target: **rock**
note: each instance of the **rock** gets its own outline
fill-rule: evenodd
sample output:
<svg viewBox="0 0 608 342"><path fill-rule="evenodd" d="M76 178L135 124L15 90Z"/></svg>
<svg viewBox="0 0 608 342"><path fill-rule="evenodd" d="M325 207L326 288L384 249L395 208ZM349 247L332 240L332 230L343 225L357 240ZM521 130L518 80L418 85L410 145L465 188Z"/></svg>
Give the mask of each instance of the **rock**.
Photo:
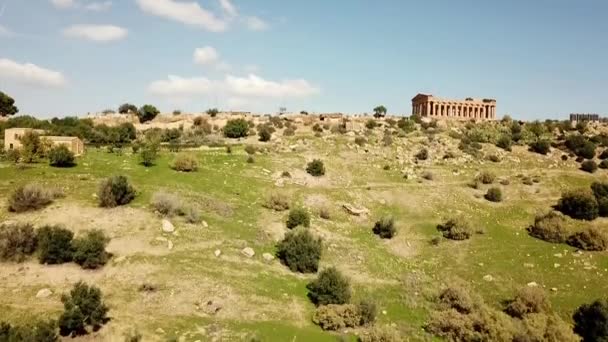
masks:
<svg viewBox="0 0 608 342"><path fill-rule="evenodd" d="M208 228L208 223L207 222L203 220L202 222L202 226L205 228Z"/></svg>
<svg viewBox="0 0 608 342"><path fill-rule="evenodd" d="M172 250L174 246L173 242L169 240L167 242L167 248L170 250Z"/></svg>
<svg viewBox="0 0 608 342"><path fill-rule="evenodd" d="M240 252L244 255L249 258L253 257L255 254L254 250L252 248L248 247L246 247Z"/></svg>
<svg viewBox="0 0 608 342"><path fill-rule="evenodd" d="M221 254L221 250L217 249L214 251L214 255L217 257L219 257Z"/></svg>
<svg viewBox="0 0 608 342"><path fill-rule="evenodd" d="M357 216L367 215L369 212L370 211L366 208L362 207L361 208L357 208L352 205L346 203L342 205L344 209L352 215Z"/></svg>
<svg viewBox="0 0 608 342"><path fill-rule="evenodd" d="M39 290L36 295L36 298L46 298L52 295L52 291L50 289L46 288Z"/></svg>
<svg viewBox="0 0 608 342"><path fill-rule="evenodd" d="M270 262L274 260L274 256L272 254L268 253L263 253L262 258L263 256L263 258L266 262Z"/></svg>
<svg viewBox="0 0 608 342"><path fill-rule="evenodd" d="M538 284L535 282L530 282L526 285L529 287L538 287Z"/></svg>
<svg viewBox="0 0 608 342"><path fill-rule="evenodd" d="M526 268L534 268L534 264L530 263L525 263L522 265Z"/></svg>
<svg viewBox="0 0 608 342"><path fill-rule="evenodd" d="M162 231L168 233L172 233L175 231L175 227L174 226L169 220L165 219L163 219L162 222Z"/></svg>
<svg viewBox="0 0 608 342"><path fill-rule="evenodd" d="M554 287L552 288L551 289L552 292L557 292L558 290L558 289Z"/></svg>
<svg viewBox="0 0 608 342"><path fill-rule="evenodd" d="M165 332L162 328L158 327L160 328L157 328L155 332L158 334L165 334Z"/></svg>
<svg viewBox="0 0 608 342"><path fill-rule="evenodd" d="M126 260L126 256L121 256L114 259L115 264L116 263L120 263L125 261Z"/></svg>
<svg viewBox="0 0 608 342"><path fill-rule="evenodd" d="M558 258L562 258L563 257L562 253L557 253L553 255Z"/></svg>
<svg viewBox="0 0 608 342"><path fill-rule="evenodd" d="M385 310L383 310L382 313L383 315L387 315L387 311Z"/></svg>
<svg viewBox="0 0 608 342"><path fill-rule="evenodd" d="M492 282L494 279L492 275L485 275L483 278L483 280L488 282Z"/></svg>
<svg viewBox="0 0 608 342"><path fill-rule="evenodd" d="M559 268L561 265L558 263L554 263L554 268Z"/></svg>

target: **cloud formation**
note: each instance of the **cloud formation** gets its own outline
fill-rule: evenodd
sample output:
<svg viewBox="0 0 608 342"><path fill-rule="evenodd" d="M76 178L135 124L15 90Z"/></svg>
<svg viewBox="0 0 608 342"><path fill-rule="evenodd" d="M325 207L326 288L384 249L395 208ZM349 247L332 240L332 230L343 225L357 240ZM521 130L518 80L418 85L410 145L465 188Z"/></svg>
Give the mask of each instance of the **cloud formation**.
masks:
<svg viewBox="0 0 608 342"><path fill-rule="evenodd" d="M73 0L49 0L56 8L61 9L71 9L80 8L91 11L104 11L110 9L112 5L112 1L106 0L107 1Z"/></svg>
<svg viewBox="0 0 608 342"><path fill-rule="evenodd" d="M76 7L76 1L74 0L51 0L51 3L56 7L62 9L64 9Z"/></svg>
<svg viewBox="0 0 608 342"><path fill-rule="evenodd" d="M105 11L110 9L112 5L112 1L104 1L102 2L92 2L88 4L83 7L87 10L100 12L98 11Z"/></svg>
<svg viewBox="0 0 608 342"><path fill-rule="evenodd" d="M120 40L126 38L128 31L121 27L110 25L75 25L67 28L63 31L64 35L68 37L84 39L97 42L107 42Z"/></svg>
<svg viewBox="0 0 608 342"><path fill-rule="evenodd" d="M172 97L184 97L196 95L201 95L210 93L213 87L212 81L204 77L196 78L185 78L174 75L169 75L167 80L160 80L152 82L148 87L148 91L153 94Z"/></svg>
<svg viewBox="0 0 608 342"><path fill-rule="evenodd" d="M246 24L249 29L255 31L264 31L268 29L269 28L269 24L260 18L255 16L251 16L246 19Z"/></svg>
<svg viewBox="0 0 608 342"><path fill-rule="evenodd" d="M62 73L48 69L43 68L31 63L26 63L22 64L8 59L0 59L0 79L5 79L17 82L36 86L47 87L62 87L68 83Z"/></svg>
<svg viewBox="0 0 608 342"><path fill-rule="evenodd" d="M210 46L206 46L204 47L195 49L193 59L195 64L204 65L208 65L217 63L220 59L219 54L216 49Z"/></svg>
<svg viewBox="0 0 608 342"><path fill-rule="evenodd" d="M141 10L147 13L182 23L190 26L199 27L214 32L220 32L225 31L228 27L227 21L218 17L210 11L203 8L196 2L181 2L174 0L136 0Z"/></svg>

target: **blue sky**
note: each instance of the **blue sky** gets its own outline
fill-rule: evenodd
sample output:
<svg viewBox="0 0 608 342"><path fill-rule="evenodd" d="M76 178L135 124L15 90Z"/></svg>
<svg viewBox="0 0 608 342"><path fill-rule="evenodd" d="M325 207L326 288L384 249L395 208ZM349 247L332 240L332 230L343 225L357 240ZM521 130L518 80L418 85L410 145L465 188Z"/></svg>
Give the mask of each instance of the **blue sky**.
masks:
<svg viewBox="0 0 608 342"><path fill-rule="evenodd" d="M256 0L0 0L0 90L14 97L22 113L45 117L85 114L115 107L124 102L155 104L161 110L202 111L210 107L261 112L276 112L282 105L293 111L363 113L382 103L394 114L411 114L411 97L420 91L446 98L497 98L499 115L507 114L520 119L566 118L570 112L608 112L608 0L421 1L391 0L310 0L304 1Z"/></svg>

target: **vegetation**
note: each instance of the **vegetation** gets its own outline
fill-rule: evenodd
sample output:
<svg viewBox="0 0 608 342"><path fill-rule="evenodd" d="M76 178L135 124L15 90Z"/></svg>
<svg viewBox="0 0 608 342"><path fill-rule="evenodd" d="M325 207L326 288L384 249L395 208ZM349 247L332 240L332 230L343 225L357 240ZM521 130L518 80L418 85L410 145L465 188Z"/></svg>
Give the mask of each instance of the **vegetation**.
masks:
<svg viewBox="0 0 608 342"><path fill-rule="evenodd" d="M212 118L217 116L218 113L219 115L219 110L216 108L211 108L206 111L206 112L211 118L212 116Z"/></svg>
<svg viewBox="0 0 608 342"><path fill-rule="evenodd" d="M125 205L131 202L136 196L135 190L129 183L125 176L114 176L103 180L100 184L97 196L99 201L99 205L102 207L112 208L118 206Z"/></svg>
<svg viewBox="0 0 608 342"><path fill-rule="evenodd" d="M473 231L468 222L461 218L453 218L448 220L443 224L438 225L437 228L443 235L446 238L454 240L465 240L470 238Z"/></svg>
<svg viewBox="0 0 608 342"><path fill-rule="evenodd" d="M306 169L307 173L313 176L318 177L325 175L325 169L323 161L322 161L318 159L314 159L314 160L308 163Z"/></svg>
<svg viewBox="0 0 608 342"><path fill-rule="evenodd" d="M575 219L588 220L593 220L599 216L599 209L597 201L593 194L589 191L583 190L578 190L574 191L569 191L564 193L556 206L559 211Z"/></svg>
<svg viewBox="0 0 608 342"><path fill-rule="evenodd" d="M288 232L285 237L277 246L277 256L292 272L313 273L317 271L322 249L322 244L321 240L314 237L308 230L299 228L293 231Z"/></svg>
<svg viewBox="0 0 608 342"><path fill-rule="evenodd" d="M34 323L21 326L13 326L4 322L0 322L0 341L5 342L60 342L59 337L56 332L56 324L52 321L38 321Z"/></svg>
<svg viewBox="0 0 608 342"><path fill-rule="evenodd" d="M19 112L18 108L14 105L15 102L13 98L3 92L0 91L0 117L4 117L13 115Z"/></svg>
<svg viewBox="0 0 608 342"><path fill-rule="evenodd" d="M249 132L249 123L244 119L238 118L240 119L232 119L228 121L223 129L224 136L228 138L239 138L246 137Z"/></svg>
<svg viewBox="0 0 608 342"><path fill-rule="evenodd" d="M153 166L155 162L158 157L158 153L160 146L157 141L149 141L144 144L139 153L141 162L141 164L147 167Z"/></svg>
<svg viewBox="0 0 608 342"><path fill-rule="evenodd" d="M379 118L386 116L387 112L387 108L385 106L381 105L376 107L375 107L373 111L374 111L374 117Z"/></svg>
<svg viewBox="0 0 608 342"><path fill-rule="evenodd" d="M137 113L140 123L144 123L150 121L151 121L160 113L158 109L152 105L146 104L139 109Z"/></svg>
<svg viewBox="0 0 608 342"><path fill-rule="evenodd" d="M85 235L74 240L72 245L73 249L73 260L83 268L86 269L96 269L106 264L109 256L105 249L109 240L101 230L93 230L85 233Z"/></svg>
<svg viewBox="0 0 608 342"><path fill-rule="evenodd" d="M41 186L40 185L31 183L16 188L9 198L8 203L8 207L9 211L19 213L43 208L53 202L53 198L52 194Z"/></svg>
<svg viewBox="0 0 608 342"><path fill-rule="evenodd" d="M550 151L550 145L549 141L545 140L538 140L533 142L529 145L529 147L530 151L538 153L544 155L548 154Z"/></svg>
<svg viewBox="0 0 608 342"><path fill-rule="evenodd" d="M272 193L263 205L265 208L272 209L276 211L284 211L289 209L290 208L289 201L286 196L278 193Z"/></svg>
<svg viewBox="0 0 608 342"><path fill-rule="evenodd" d="M73 253L73 248L72 244L73 234L71 231L59 226L44 226L38 230L37 234L38 248L38 257L41 264L60 264L72 261Z"/></svg>
<svg viewBox="0 0 608 342"><path fill-rule="evenodd" d="M429 156L428 149L424 148L420 150L415 156L417 160L427 160Z"/></svg>
<svg viewBox="0 0 608 342"><path fill-rule="evenodd" d="M264 142L268 142L272 138L272 134L271 130L265 127L263 127L258 131L259 141Z"/></svg>
<svg viewBox="0 0 608 342"><path fill-rule="evenodd" d="M493 188L489 188L484 196L485 199L492 202L501 202L503 198L502 197L502 191L500 188L496 187L491 187Z"/></svg>
<svg viewBox="0 0 608 342"><path fill-rule="evenodd" d="M394 223L394 217L385 217L380 220L376 222L372 230L374 234L375 234L384 239L390 239L396 235L396 229Z"/></svg>
<svg viewBox="0 0 608 342"><path fill-rule="evenodd" d="M107 322L108 318L107 316L108 308L103 301L101 290L94 286L90 286L82 282L78 282L74 286L69 295L62 296L62 300L64 307L64 311L59 318L58 323L61 336L75 336L87 334L87 326L95 330Z"/></svg>
<svg viewBox="0 0 608 342"><path fill-rule="evenodd" d="M314 304L318 305L339 304L347 304L350 300L351 294L350 283L348 279L344 276L334 267L330 267L320 272L318 278L307 285L308 292L308 296Z"/></svg>
<svg viewBox="0 0 608 342"><path fill-rule="evenodd" d="M56 167L71 167L75 165L75 157L73 153L64 145L59 145L49 150L48 155L50 165Z"/></svg>
<svg viewBox="0 0 608 342"><path fill-rule="evenodd" d="M0 261L8 261L21 262L36 251L37 243L37 237L32 224L14 223L12 224L0 224Z"/></svg>
<svg viewBox="0 0 608 342"><path fill-rule="evenodd" d="M494 173L487 171L483 171L477 176L475 180L483 184L491 184L495 182L496 176Z"/></svg>
<svg viewBox="0 0 608 342"><path fill-rule="evenodd" d="M534 223L527 230L530 236L552 243L565 243L569 237L570 233L566 226L564 217L556 212L552 211L546 214L536 216Z"/></svg>
<svg viewBox="0 0 608 342"><path fill-rule="evenodd" d="M581 163L581 170L591 173L597 172L598 166L595 161L591 160L587 160Z"/></svg>
<svg viewBox="0 0 608 342"><path fill-rule="evenodd" d="M608 236L604 231L594 227L589 227L575 233L568 238L567 244L576 248L587 251L605 251L608 246Z"/></svg>
<svg viewBox="0 0 608 342"><path fill-rule="evenodd" d="M310 227L310 215L306 209L302 208L292 208L289 213L286 223L287 228L292 229L298 226L302 226L307 228Z"/></svg>
<svg viewBox="0 0 608 342"><path fill-rule="evenodd" d="M513 317L519 318L523 318L527 315L537 313L544 313L550 310L550 304L542 289L535 287L525 287L520 289L513 300L508 301L505 310L506 313Z"/></svg>
<svg viewBox="0 0 608 342"><path fill-rule="evenodd" d="M174 159L170 166L174 170L182 172L193 172L198 170L198 162L196 158L189 154L179 154Z"/></svg>
<svg viewBox="0 0 608 342"><path fill-rule="evenodd" d="M579 307L573 315L574 325L574 332L581 336L584 342L601 341L608 341L608 301L604 299L601 300L597 300L590 304L584 304Z"/></svg>
<svg viewBox="0 0 608 342"><path fill-rule="evenodd" d="M29 131L19 138L22 145L20 152L20 156L22 161L26 163L31 163L35 162L40 158L44 157L44 146L38 134L34 132Z"/></svg>
<svg viewBox="0 0 608 342"><path fill-rule="evenodd" d="M118 111L121 114L134 114L138 112L138 110L137 106L134 105L129 103L126 103L119 106Z"/></svg>

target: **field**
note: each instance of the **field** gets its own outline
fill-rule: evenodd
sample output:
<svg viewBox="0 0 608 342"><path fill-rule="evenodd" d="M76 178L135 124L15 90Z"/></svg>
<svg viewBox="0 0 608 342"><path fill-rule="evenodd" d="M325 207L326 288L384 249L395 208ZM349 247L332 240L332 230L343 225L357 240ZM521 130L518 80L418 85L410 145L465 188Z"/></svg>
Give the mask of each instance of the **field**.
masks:
<svg viewBox="0 0 608 342"><path fill-rule="evenodd" d="M196 157L200 166L197 172L179 173L168 167L175 154L164 150L154 166L147 168L139 164L139 157L126 148L123 153L109 153L104 149L90 148L73 168L52 168L45 163L17 166L0 162L0 201L3 206L13 188L31 182L63 190L65 196L42 210L18 214L0 210L0 221L30 222L36 225L60 224L76 232L101 228L111 239L107 249L114 257L102 270L86 271L73 264L55 266L41 265L34 259L18 264L0 263L0 320L16 322L58 316L62 309L60 298L78 279L100 286L109 305L111 321L97 332L80 340L122 341L124 333L137 330L148 341L244 340L256 338L262 341L335 341L340 335L354 341L361 330L332 333L323 331L310 320L315 307L307 298L306 284L316 276L293 273L276 259L267 262L262 253L275 254L275 245L287 231L285 224L287 213L266 209L262 205L273 192L289 197L292 206L304 206L312 215L311 231L323 238L321 269L334 265L352 281L354 301L366 298L376 301L379 311L377 326L390 326L412 342L434 339L422 329L433 308L433 298L443 286L460 282L481 295L487 304L500 309L502 301L513 297L515 291L533 281L546 290L554 310L568 323L577 306L604 296L608 289L608 258L606 252L579 252L564 244L552 244L531 237L525 232L537 214L549 211L565 190L589 186L594 181L608 181L605 169L592 174L580 171L575 160L561 161L562 152L554 150L547 156L532 153L518 145L509 153L486 143L482 152L500 156L499 162L473 158L458 151L458 141L441 132L431 139L419 132L396 138L390 146L384 146L380 130L369 134L367 146L355 145L352 136L327 134L318 138L307 132L262 144L251 137L249 143L260 147L253 164L246 162L245 144L233 145L231 154L223 147L182 151ZM189 224L181 216L170 219L177 229L172 235L161 231L162 217L149 208L152 195L161 190L174 193L199 210L205 223ZM99 208L95 196L99 182L107 176L126 175L137 190L137 198L127 206L110 209ZM441 236L436 227L450 217L465 216L479 232L466 242L443 239L436 246L430 240ZM489 185L475 189L469 184L481 171L492 171L504 184L494 183L503 189L504 201L495 204L482 198ZM398 232L392 240L381 240L371 232L374 222L386 215L394 216ZM306 163L315 158L323 160L328 173L321 178L306 174ZM343 209L344 203L368 209L370 215L354 216ZM430 158L417 161L414 156L423 146L429 149ZM46 298L36 298L36 293L46 287L54 293ZM329 209L331 219L321 219L317 213L323 208ZM139 290L143 284L153 284L158 290L149 292ZM240 252L248 246L256 253L251 259ZM599 217L592 225L606 227L608 219ZM529 186L521 180L526 176L538 179ZM456 158L443 159L447 150L456 152Z"/></svg>

